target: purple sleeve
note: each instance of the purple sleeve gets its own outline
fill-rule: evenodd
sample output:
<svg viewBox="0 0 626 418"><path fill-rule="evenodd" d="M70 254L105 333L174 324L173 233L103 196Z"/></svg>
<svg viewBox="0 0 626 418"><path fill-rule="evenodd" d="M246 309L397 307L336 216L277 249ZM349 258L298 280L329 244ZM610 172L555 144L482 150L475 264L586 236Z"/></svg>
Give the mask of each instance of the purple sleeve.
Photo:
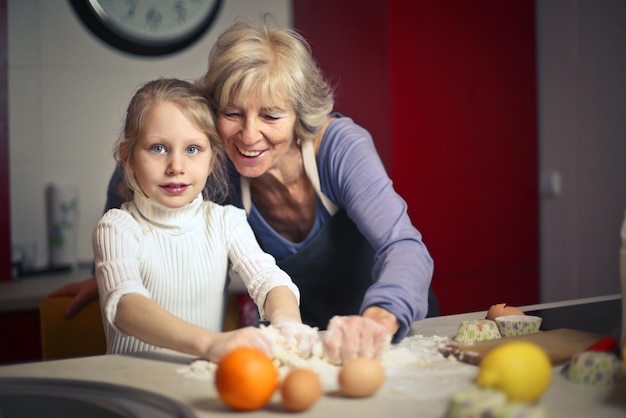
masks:
<svg viewBox="0 0 626 418"><path fill-rule="evenodd" d="M107 190L107 197L104 211L105 213L110 209L114 208L119 209L123 201L119 193L119 187L123 180L123 170L120 164L118 162L110 179Z"/></svg>
<svg viewBox="0 0 626 418"><path fill-rule="evenodd" d="M123 201L119 194L119 187L123 179L123 170L120 164L118 163L115 168L109 181L107 189L107 196L105 206L103 213L105 213L111 209L119 209ZM96 265L92 264L91 272L95 278L95 266Z"/></svg>
<svg viewBox="0 0 626 418"><path fill-rule="evenodd" d="M394 337L394 342L401 340L407 333L413 321L422 319L426 316L428 307L428 292L433 272L433 261L423 243L421 234L412 224L408 216L406 203L395 191L382 163L369 133L346 117L334 121L327 130L318 155L318 166L322 190L332 201L345 210L375 251L373 273L373 283L367 291L361 306L361 313L369 306L377 305L393 313L399 319L400 329Z"/></svg>

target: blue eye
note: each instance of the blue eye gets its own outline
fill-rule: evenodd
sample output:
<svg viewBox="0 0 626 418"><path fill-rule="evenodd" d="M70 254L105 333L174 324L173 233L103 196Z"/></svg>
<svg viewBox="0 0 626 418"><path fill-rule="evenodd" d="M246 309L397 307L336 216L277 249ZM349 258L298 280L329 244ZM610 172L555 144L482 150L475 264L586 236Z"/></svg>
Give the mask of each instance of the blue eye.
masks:
<svg viewBox="0 0 626 418"><path fill-rule="evenodd" d="M154 145L150 148L153 152L158 153L163 153L166 151L164 146L159 144L155 145Z"/></svg>
<svg viewBox="0 0 626 418"><path fill-rule="evenodd" d="M189 146L187 149L187 153L192 154L196 154L200 151L198 147L196 146Z"/></svg>

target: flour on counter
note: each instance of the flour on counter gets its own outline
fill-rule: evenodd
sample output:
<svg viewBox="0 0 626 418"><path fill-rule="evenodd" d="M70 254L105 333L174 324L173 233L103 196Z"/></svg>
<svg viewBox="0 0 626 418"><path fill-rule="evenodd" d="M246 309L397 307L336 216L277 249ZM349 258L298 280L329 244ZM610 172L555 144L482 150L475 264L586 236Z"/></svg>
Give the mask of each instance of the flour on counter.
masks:
<svg viewBox="0 0 626 418"><path fill-rule="evenodd" d="M457 361L454 356L444 357L439 351L439 346L450 341L448 337L414 335L404 338L400 343L391 345L381 360L387 375L386 381L376 396L385 396L421 399L447 398L459 390L471 384L477 373L476 367ZM282 379L292 367L305 367L316 371L320 377L325 392L337 391L337 374L340 367L329 363L324 357L321 344L315 349L312 358L302 358L294 347L285 347L277 333L270 326L267 331L277 342L276 362ZM215 363L203 360L195 360L190 364L179 369L178 372L189 378L204 380L212 380L217 367Z"/></svg>

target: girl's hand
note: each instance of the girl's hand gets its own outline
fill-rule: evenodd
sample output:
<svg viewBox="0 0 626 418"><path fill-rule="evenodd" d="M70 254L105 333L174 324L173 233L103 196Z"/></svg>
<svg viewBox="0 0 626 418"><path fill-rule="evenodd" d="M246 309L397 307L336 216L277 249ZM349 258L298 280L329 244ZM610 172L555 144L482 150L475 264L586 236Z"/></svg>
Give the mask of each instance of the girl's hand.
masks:
<svg viewBox="0 0 626 418"><path fill-rule="evenodd" d="M391 336L386 327L377 322L372 319L360 316L335 316L330 321L327 330L322 338L325 354L330 362L336 364L341 364L353 358L362 357L381 358L389 346L391 340Z"/></svg>
<svg viewBox="0 0 626 418"><path fill-rule="evenodd" d="M65 296L75 296L68 304L66 308L65 315L66 318L70 318L76 314L89 302L98 298L98 293L97 282L94 276L81 281L70 283L52 292L48 296L49 298Z"/></svg>
<svg viewBox="0 0 626 418"><path fill-rule="evenodd" d="M308 358L312 356L315 346L320 341L318 331L317 329L293 320L280 320L272 323L272 326L278 330L285 340L285 347L295 347L299 355L304 358Z"/></svg>
<svg viewBox="0 0 626 418"><path fill-rule="evenodd" d="M239 347L254 347L260 350L270 357L273 357L274 348L274 344L269 336L263 333L260 329L253 327L246 327L226 332L216 333L214 338L208 348L205 358L216 363L228 352Z"/></svg>

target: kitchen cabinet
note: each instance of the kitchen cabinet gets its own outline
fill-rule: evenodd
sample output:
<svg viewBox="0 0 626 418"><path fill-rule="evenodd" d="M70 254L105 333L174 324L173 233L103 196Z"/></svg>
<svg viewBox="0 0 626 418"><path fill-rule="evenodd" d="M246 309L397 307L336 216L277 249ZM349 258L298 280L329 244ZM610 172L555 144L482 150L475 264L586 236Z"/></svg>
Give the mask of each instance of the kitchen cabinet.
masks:
<svg viewBox="0 0 626 418"><path fill-rule="evenodd" d="M30 310L15 312L0 312L0 364L4 364L31 361L37 361L42 359L41 352L41 344L39 318L39 309Z"/></svg>
<svg viewBox="0 0 626 418"><path fill-rule="evenodd" d="M336 89L336 109L350 117L370 131L397 190L407 201L410 215L435 261L433 287L439 299L442 314L480 310L501 302L516 305L537 303L539 299L539 220L537 99L534 2L530 0L512 2L415 0L411 2L300 0L294 3L294 25L310 42L317 61Z"/></svg>
<svg viewBox="0 0 626 418"><path fill-rule="evenodd" d="M7 9L6 0L0 0L0 281L11 279L11 260L10 209L9 200L10 196L9 179L9 150L8 127L8 70L7 23Z"/></svg>

